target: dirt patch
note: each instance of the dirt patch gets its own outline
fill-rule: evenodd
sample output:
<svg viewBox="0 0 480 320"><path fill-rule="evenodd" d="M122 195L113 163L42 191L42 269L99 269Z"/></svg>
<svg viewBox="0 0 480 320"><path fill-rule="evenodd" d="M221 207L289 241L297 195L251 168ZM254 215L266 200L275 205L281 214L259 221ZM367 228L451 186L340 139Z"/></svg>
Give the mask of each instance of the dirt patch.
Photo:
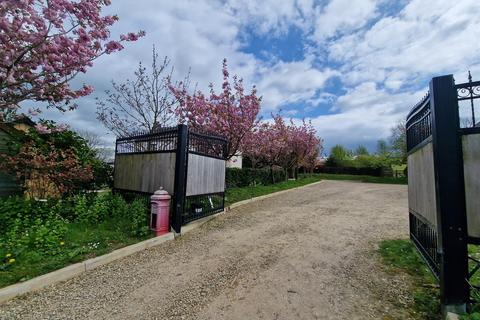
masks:
<svg viewBox="0 0 480 320"><path fill-rule="evenodd" d="M410 302L404 300L402 279L384 272L375 253L376 245L381 239L407 237L408 215L405 186L326 181L326 182L239 207L172 242L153 248L91 271L73 279L0 305L0 318L7 319L248 319L408 319L404 306Z"/></svg>

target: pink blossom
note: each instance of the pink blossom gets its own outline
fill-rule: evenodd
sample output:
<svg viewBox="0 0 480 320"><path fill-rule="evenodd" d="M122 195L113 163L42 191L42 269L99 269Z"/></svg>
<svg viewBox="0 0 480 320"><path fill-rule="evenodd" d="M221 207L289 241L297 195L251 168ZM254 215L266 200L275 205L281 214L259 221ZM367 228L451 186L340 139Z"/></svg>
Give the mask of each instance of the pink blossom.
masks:
<svg viewBox="0 0 480 320"><path fill-rule="evenodd" d="M84 72L93 65L92 61L105 53L112 53L123 49L122 41L135 41L140 37L144 36L146 32L129 33L119 41L111 40L109 27L119 20L115 15L102 16L103 7L110 4L110 0L34 0L19 1L15 0L1 0L0 8L0 112L10 108L18 109L20 103L25 100L42 101L61 110L66 110L62 103L90 94L93 90L87 86L78 89L70 87L70 81L80 72Z"/></svg>
<svg viewBox="0 0 480 320"><path fill-rule="evenodd" d="M210 94L207 96L200 91L189 94L181 82L177 87L170 85L169 88L177 99L179 106L176 112L182 122L187 123L191 127L199 131L214 133L226 137L229 142L227 158L229 159L239 152L243 151L249 133L255 130L259 122L258 115L260 108L260 98L256 96L256 91L254 86L250 94L244 94L243 82L236 77L233 77L233 87L230 83L229 74L227 67L227 61L224 59L222 70L223 77L222 92L218 94L214 91L213 84L210 85Z"/></svg>
<svg viewBox="0 0 480 320"><path fill-rule="evenodd" d="M52 132L62 132L68 129L68 125L64 124L60 124L58 125L52 129Z"/></svg>
<svg viewBox="0 0 480 320"><path fill-rule="evenodd" d="M35 125L35 129L38 133L43 134L49 134L53 131L46 126L40 123L39 123Z"/></svg>

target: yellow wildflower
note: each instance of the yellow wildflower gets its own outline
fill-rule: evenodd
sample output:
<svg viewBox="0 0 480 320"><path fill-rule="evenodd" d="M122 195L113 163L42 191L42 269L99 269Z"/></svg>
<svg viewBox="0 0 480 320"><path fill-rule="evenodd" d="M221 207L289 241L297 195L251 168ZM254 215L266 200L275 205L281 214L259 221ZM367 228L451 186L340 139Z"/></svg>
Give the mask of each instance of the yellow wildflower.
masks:
<svg viewBox="0 0 480 320"><path fill-rule="evenodd" d="M11 260L10 258L8 262L10 263L14 263L16 261L13 257Z"/></svg>
<svg viewBox="0 0 480 320"><path fill-rule="evenodd" d="M60 244L62 246L66 243L63 241L61 241Z"/></svg>
<svg viewBox="0 0 480 320"><path fill-rule="evenodd" d="M6 258L8 258L12 256L12 254L11 253L7 253L6 256Z"/></svg>

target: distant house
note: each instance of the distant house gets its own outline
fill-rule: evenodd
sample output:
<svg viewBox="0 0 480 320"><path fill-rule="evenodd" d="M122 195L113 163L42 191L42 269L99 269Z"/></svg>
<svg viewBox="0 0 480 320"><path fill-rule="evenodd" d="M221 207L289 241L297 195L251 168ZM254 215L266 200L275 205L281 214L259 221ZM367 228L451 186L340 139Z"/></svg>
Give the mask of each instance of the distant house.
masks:
<svg viewBox="0 0 480 320"><path fill-rule="evenodd" d="M21 135L29 129L33 127L35 123L27 117L24 117L17 120L8 123L0 122L0 153L6 153L9 151L8 146L9 142L17 136ZM16 178L4 173L0 172L0 197L12 195L21 194L22 192L21 188L19 184L16 180Z"/></svg>
<svg viewBox="0 0 480 320"><path fill-rule="evenodd" d="M242 164L243 160L242 155L236 155L234 156L226 162L226 167L229 168L237 168L241 169L242 168Z"/></svg>

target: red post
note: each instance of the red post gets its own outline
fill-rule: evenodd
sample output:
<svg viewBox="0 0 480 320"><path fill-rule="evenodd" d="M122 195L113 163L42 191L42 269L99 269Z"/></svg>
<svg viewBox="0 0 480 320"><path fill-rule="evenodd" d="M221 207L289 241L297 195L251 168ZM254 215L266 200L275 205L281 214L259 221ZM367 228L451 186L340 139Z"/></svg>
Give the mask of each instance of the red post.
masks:
<svg viewBox="0 0 480 320"><path fill-rule="evenodd" d="M160 188L151 196L151 212L150 227L155 233L157 237L161 235L169 232L169 219L170 201L171 197L168 192Z"/></svg>

